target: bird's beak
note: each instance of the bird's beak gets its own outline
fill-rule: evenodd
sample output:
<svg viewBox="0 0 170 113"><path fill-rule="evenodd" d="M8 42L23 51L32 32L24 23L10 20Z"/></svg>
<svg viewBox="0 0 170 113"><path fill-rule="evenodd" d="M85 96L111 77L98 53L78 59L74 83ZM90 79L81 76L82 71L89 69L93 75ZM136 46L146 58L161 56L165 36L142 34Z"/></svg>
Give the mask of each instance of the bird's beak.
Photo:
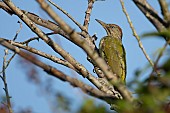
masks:
<svg viewBox="0 0 170 113"><path fill-rule="evenodd" d="M107 24L100 20L96 19L95 20L99 23L105 28L106 28Z"/></svg>

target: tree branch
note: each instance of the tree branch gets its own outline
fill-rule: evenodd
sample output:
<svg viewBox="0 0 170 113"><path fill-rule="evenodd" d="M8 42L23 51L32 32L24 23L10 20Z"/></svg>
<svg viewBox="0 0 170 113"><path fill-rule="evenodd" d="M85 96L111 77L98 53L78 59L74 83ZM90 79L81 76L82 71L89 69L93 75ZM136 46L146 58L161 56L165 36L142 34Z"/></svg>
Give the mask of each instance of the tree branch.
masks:
<svg viewBox="0 0 170 113"><path fill-rule="evenodd" d="M22 10L23 13L32 21L37 24L53 31L57 34L59 34L64 37L68 39L69 41L69 37L65 34L63 30L61 30L61 28L55 23L49 20L46 20L33 13L25 11L26 10ZM14 14L16 15L16 13L7 6L4 2L0 2L0 8L1 8L9 14L11 15Z"/></svg>
<svg viewBox="0 0 170 113"><path fill-rule="evenodd" d="M90 95L98 98L103 100L108 99L112 99L114 100L118 98L113 95L109 95L111 94L104 93L88 85L87 85L84 83L75 78L73 78L69 76L66 75L60 71L53 67L42 62L37 59L36 59L29 54L25 52L24 52L18 48L15 47L6 41L6 39L0 38L0 44L16 53L25 59L29 61L37 66L41 68L50 75L58 78L63 81L65 81L69 82L72 86L81 88L83 91Z"/></svg>
<svg viewBox="0 0 170 113"><path fill-rule="evenodd" d="M2 80L4 84L4 89L3 87L4 91L5 91L7 104L4 104L8 106L7 107L9 111L9 113L13 113L13 112L10 99L12 97L9 96L8 85L6 79L6 72L5 72L8 65L7 66L6 61L7 63L6 58L8 54L8 49L5 50L5 56L4 54L3 61L2 72L2 76L0 76L0 77Z"/></svg>
<svg viewBox="0 0 170 113"><path fill-rule="evenodd" d="M133 0L133 1L143 13L151 23L155 26L158 31L162 31L163 29L167 27L167 23L162 19L161 18L154 9L155 8L150 7L152 6L150 5L149 4L146 0Z"/></svg>
<svg viewBox="0 0 170 113"><path fill-rule="evenodd" d="M169 25L167 26L170 26L170 13L168 7L168 2L167 4L166 0L158 0L160 5L162 14L164 18L167 22Z"/></svg>
<svg viewBox="0 0 170 113"><path fill-rule="evenodd" d="M24 49L30 52L38 55L48 59L56 63L61 64L65 66L78 72L79 74L79 72L78 69L77 71L75 67L71 65L68 61L58 58L55 56L48 54L36 49L29 46L26 46L20 43L9 40L5 40L7 41L13 45L20 48Z"/></svg>

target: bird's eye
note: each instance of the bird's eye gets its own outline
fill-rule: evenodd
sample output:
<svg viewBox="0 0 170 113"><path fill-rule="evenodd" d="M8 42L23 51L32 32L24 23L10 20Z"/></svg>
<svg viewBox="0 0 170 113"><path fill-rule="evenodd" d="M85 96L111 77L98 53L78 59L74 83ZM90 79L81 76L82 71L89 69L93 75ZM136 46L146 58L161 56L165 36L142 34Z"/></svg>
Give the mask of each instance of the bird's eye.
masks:
<svg viewBox="0 0 170 113"><path fill-rule="evenodd" d="M115 28L115 26L111 26L111 28Z"/></svg>

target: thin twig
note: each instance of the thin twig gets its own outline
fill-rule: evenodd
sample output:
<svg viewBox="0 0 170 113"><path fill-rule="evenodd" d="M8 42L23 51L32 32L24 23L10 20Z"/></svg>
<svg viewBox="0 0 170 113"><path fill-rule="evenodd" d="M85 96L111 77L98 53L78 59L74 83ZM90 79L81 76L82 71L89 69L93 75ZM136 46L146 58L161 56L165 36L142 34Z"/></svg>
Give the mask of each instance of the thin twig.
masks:
<svg viewBox="0 0 170 113"><path fill-rule="evenodd" d="M90 20L90 16L92 11L93 5L95 1L96 0L88 0L88 5L87 9L85 13L86 13L83 26L85 27L85 31L88 32L88 27Z"/></svg>
<svg viewBox="0 0 170 113"><path fill-rule="evenodd" d="M124 6L124 4L123 0L120 0L120 1L122 8L123 11L126 16L127 19L130 26L132 30L133 34L137 40L139 45L139 46L144 54L146 58L149 62L153 69L154 69L154 65L150 58L146 52L139 37L137 34L136 30L135 29L129 16Z"/></svg>
<svg viewBox="0 0 170 113"><path fill-rule="evenodd" d="M14 42L16 40L18 35L22 28L22 24L19 20L18 23L20 24L20 28L18 29L14 38L13 39Z"/></svg>
<svg viewBox="0 0 170 113"><path fill-rule="evenodd" d="M163 54L165 51L170 42L170 40L167 42L166 42L164 46L163 45L163 49L162 47L161 50L154 64L154 69L157 70L157 66L160 59L163 55ZM153 72L149 75L151 75L150 77L151 79L152 74L153 76L154 71L151 71ZM160 75L160 73L157 74Z"/></svg>
<svg viewBox="0 0 170 113"><path fill-rule="evenodd" d="M38 37L34 37L30 38L27 40L23 42L21 42L19 43L24 44L29 45L27 44L35 40L39 41L40 38Z"/></svg>
<svg viewBox="0 0 170 113"><path fill-rule="evenodd" d="M30 38L27 40L23 42L19 42L20 44L24 44L28 45L30 42L35 40L39 41L40 38L38 37L33 37L31 38ZM46 33L47 36L52 35L57 33L54 32L50 32L52 33Z"/></svg>
<svg viewBox="0 0 170 113"><path fill-rule="evenodd" d="M59 10L63 13L75 23L82 31L85 31L84 27L79 23L67 12L60 7L56 4L50 0L47 0Z"/></svg>
<svg viewBox="0 0 170 113"><path fill-rule="evenodd" d="M12 53L14 54L11 56L12 57L8 59L10 60L6 61L5 69L7 69L7 68L14 57L15 57L16 53ZM1 71L0 74L4 72L2 71Z"/></svg>
<svg viewBox="0 0 170 113"><path fill-rule="evenodd" d="M86 11L85 12L84 24L83 25L85 29L86 30L82 30L81 34L88 34L88 28L90 20L90 17L92 12L93 4L94 4L96 0L88 0L88 6ZM88 43L90 47L91 47L94 51L96 46L94 42L95 41L93 37L87 36L83 38L85 38L85 39Z"/></svg>
<svg viewBox="0 0 170 113"><path fill-rule="evenodd" d="M8 87L6 79L6 72L5 71L7 66L6 65L6 58L8 54L8 49L5 49L5 54L3 60L2 72L2 76L0 76L3 81L4 85L4 89L3 87L4 91L5 91L7 104L6 104L9 111L9 113L13 113L13 112L10 99L11 97L9 95Z"/></svg>
<svg viewBox="0 0 170 113"><path fill-rule="evenodd" d="M13 54L9 60L7 61L6 68L7 68L14 57L15 57L16 53L13 53Z"/></svg>

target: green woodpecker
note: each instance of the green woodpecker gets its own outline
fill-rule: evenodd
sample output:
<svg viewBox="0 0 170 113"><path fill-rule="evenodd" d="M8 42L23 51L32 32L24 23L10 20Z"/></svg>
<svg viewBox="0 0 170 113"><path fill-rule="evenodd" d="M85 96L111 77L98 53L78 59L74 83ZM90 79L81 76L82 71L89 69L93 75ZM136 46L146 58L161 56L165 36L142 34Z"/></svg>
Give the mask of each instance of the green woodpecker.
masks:
<svg viewBox="0 0 170 113"><path fill-rule="evenodd" d="M95 20L102 25L102 26L106 31L107 32L107 36L103 37L100 41L99 48L99 53L102 58L106 61L109 67L112 71L115 74L119 77L120 77L123 82L125 82L126 74L126 61L125 52L124 48L122 44L122 31L120 27L118 25L114 24L107 24L97 19Z"/></svg>

